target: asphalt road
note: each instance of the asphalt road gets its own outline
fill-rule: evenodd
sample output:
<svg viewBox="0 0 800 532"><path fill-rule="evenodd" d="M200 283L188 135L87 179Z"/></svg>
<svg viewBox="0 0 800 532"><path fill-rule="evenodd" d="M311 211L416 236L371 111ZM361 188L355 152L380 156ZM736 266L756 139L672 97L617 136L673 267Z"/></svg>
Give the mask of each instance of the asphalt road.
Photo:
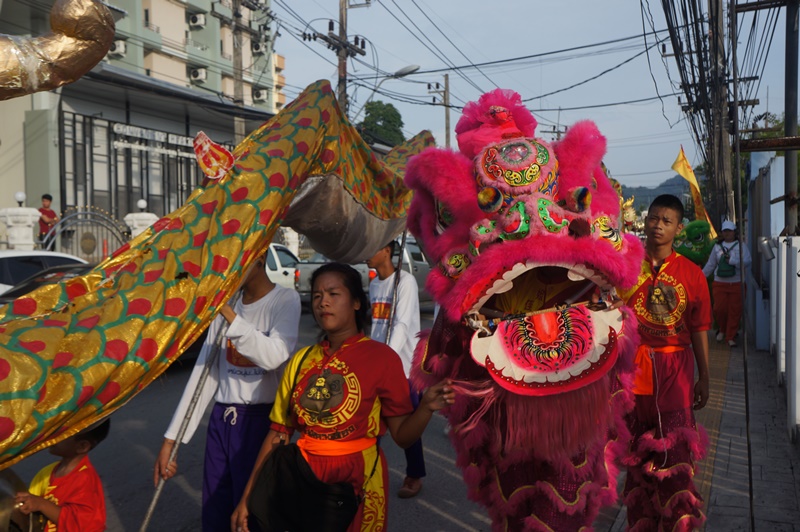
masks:
<svg viewBox="0 0 800 532"><path fill-rule="evenodd" d="M136 531L140 529L154 492L152 481L153 464L166 428L190 374L192 363L178 360L166 373L113 415L111 431L108 439L92 451L91 458L103 481L106 494L108 531ZM390 467L389 531L471 531L490 530L490 523L484 510L468 500L460 472L455 465L454 454L448 438L444 433L445 420L435 415L423 437L427 472L420 495L413 499L401 500L395 496L405 475L405 458L401 450L387 436L382 443ZM148 531L199 531L202 471L205 425L205 420L191 442L181 447L178 455L179 475L166 483ZM56 459L44 450L14 466L14 470L25 482L29 482L40 468ZM299 346L310 345L318 332L309 314L302 314ZM423 307L422 326L428 329L432 323L431 308Z"/></svg>

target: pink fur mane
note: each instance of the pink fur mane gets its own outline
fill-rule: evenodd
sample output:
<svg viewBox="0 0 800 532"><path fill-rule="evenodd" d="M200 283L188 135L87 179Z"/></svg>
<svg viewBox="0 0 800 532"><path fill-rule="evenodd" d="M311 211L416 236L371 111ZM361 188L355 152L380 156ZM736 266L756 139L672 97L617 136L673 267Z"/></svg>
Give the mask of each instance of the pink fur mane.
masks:
<svg viewBox="0 0 800 532"><path fill-rule="evenodd" d="M523 104L520 95L510 90L504 89L497 89L481 96L478 101L468 103L463 110L462 117L457 124L455 129L460 150L465 156L472 158L485 146L513 136L533 137L538 122ZM493 116L492 109L504 108L508 113L504 120Z"/></svg>

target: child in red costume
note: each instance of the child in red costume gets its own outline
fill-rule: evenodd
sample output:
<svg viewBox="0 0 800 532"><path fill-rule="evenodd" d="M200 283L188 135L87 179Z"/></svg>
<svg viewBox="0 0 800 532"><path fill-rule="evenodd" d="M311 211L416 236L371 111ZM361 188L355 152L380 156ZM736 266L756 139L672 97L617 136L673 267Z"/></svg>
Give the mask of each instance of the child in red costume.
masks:
<svg viewBox="0 0 800 532"><path fill-rule="evenodd" d="M105 530L106 516L104 494L100 478L88 458L88 452L107 437L110 421L106 420L52 446L49 452L63 459L44 468L36 475L31 483L29 492L18 493L15 498L16 508L26 515L35 514L30 518L39 520L44 524L43 532L101 532Z"/></svg>
<svg viewBox="0 0 800 532"><path fill-rule="evenodd" d="M702 509L703 501L694 485L695 461L704 457L707 446L706 434L696 425L693 410L704 408L709 395L708 350L707 332L711 325L710 297L706 281L699 267L671 249L674 237L682 228L683 206L677 196L663 195L656 198L650 206L646 220L646 256L636 285L622 296L638 317L641 344L636 354L636 372L634 382L635 408L629 419L632 438L631 451L626 460L628 472L623 495L630 529L635 531L666 530L691 530L701 527L705 519ZM695 361L699 376L695 384Z"/></svg>

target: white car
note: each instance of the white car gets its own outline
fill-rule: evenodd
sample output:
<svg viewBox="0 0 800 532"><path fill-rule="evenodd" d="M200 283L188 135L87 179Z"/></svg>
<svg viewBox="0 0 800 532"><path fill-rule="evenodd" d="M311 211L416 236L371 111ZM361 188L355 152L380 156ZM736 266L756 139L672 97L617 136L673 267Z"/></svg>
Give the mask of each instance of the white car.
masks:
<svg viewBox="0 0 800 532"><path fill-rule="evenodd" d="M26 251L16 250L0 250L0 295L22 281L45 269L60 265L81 263L86 264L85 260L75 256L63 253L40 250L30 250Z"/></svg>
<svg viewBox="0 0 800 532"><path fill-rule="evenodd" d="M270 244L266 254L266 263L265 267L269 278L275 284L291 289L295 289L295 268L299 260L290 249L285 246L278 244Z"/></svg>

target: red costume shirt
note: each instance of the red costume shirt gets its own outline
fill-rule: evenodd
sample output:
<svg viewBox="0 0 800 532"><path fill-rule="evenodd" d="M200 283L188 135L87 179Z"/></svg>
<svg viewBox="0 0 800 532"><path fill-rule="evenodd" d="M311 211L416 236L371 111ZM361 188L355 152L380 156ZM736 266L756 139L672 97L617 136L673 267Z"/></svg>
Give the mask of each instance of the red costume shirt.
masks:
<svg viewBox="0 0 800 532"><path fill-rule="evenodd" d="M54 224L54 222L46 223L40 216L39 221L39 233L42 234L47 233ZM56 220L57 214L54 210L50 209L46 209L40 206L39 212L47 217L52 220Z"/></svg>
<svg viewBox="0 0 800 532"><path fill-rule="evenodd" d="M62 477L53 477L53 472L58 462L48 465L37 473L30 485L30 493L51 501L60 507L59 520L57 524L47 521L43 532L101 532L105 530L106 518L105 500L101 480L86 455L74 470Z"/></svg>
<svg viewBox="0 0 800 532"><path fill-rule="evenodd" d="M642 344L655 348L668 346L691 347L691 332L709 330L711 326L711 304L707 282L699 267L681 255L673 251L664 261L657 273L652 270L650 259L646 257L642 264L642 268L636 285L621 295L637 316Z"/></svg>
<svg viewBox="0 0 800 532"><path fill-rule="evenodd" d="M359 334L350 338L334 353L328 353L329 344L325 341L312 347L298 374L297 369L304 354L305 348L294 355L284 372L270 417L273 422L272 429L284 432L294 429L300 430L306 437L318 440L343 442L363 438L374 438L385 433L386 427L384 418L410 414L413 410L408 391L408 385L399 356L388 346ZM292 419L286 417L288 401L292 401ZM297 375L297 385L291 388Z"/></svg>

